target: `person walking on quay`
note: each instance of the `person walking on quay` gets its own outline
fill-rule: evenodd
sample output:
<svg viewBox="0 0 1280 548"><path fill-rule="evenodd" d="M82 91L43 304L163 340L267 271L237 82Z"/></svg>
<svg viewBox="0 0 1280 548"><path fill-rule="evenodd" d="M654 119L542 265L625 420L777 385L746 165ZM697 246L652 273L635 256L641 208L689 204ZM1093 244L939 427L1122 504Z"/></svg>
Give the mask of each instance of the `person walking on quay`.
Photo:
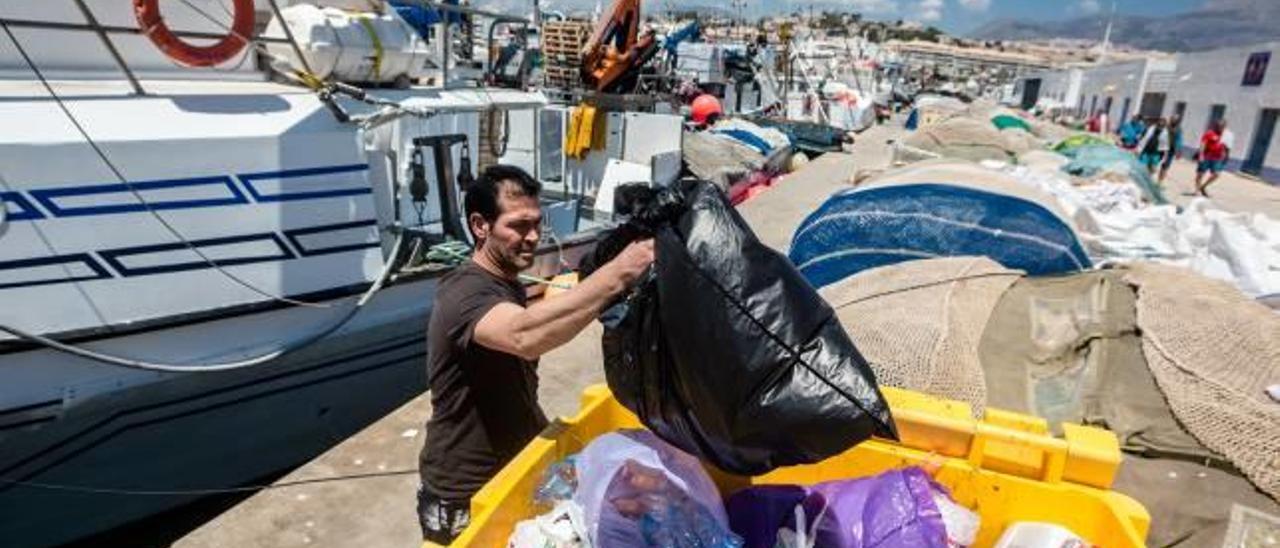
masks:
<svg viewBox="0 0 1280 548"><path fill-rule="evenodd" d="M1162 161L1158 177L1158 182L1163 184L1173 161L1181 156L1181 151L1183 144L1183 135L1181 125L1181 118L1178 116L1173 116L1169 121L1167 129L1169 136L1169 147Z"/></svg>
<svg viewBox="0 0 1280 548"><path fill-rule="evenodd" d="M1137 144L1140 162L1146 167L1149 173L1154 176L1157 169L1165 158L1171 153L1172 140L1171 133L1164 118L1158 118L1156 122L1145 130Z"/></svg>
<svg viewBox="0 0 1280 548"><path fill-rule="evenodd" d="M1106 125L1105 114L1100 110L1093 112L1086 123L1086 131L1090 133L1104 133L1106 130Z"/></svg>
<svg viewBox="0 0 1280 548"><path fill-rule="evenodd" d="M1141 117L1136 115L1120 127L1118 132L1123 148L1129 150L1133 150L1136 148L1138 141L1141 137L1146 129Z"/></svg>
<svg viewBox="0 0 1280 548"><path fill-rule="evenodd" d="M1226 131L1226 122L1222 120L1216 120L1202 136L1197 154L1198 164L1195 182L1195 193L1208 198L1207 188L1217 180L1221 172L1225 167L1228 157L1229 145L1223 137ZM1208 178L1204 179L1207 172Z"/></svg>

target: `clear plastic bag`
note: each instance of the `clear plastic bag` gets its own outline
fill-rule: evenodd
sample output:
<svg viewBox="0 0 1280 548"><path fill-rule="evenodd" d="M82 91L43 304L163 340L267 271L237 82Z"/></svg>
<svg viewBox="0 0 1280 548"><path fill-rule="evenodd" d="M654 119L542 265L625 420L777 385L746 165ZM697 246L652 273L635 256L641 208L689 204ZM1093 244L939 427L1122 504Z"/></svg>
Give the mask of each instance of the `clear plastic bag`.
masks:
<svg viewBox="0 0 1280 548"><path fill-rule="evenodd" d="M572 455L552 464L545 470L542 478L534 494L534 501L537 506L553 506L562 501L572 499L578 485L576 470L576 455Z"/></svg>
<svg viewBox="0 0 1280 548"><path fill-rule="evenodd" d="M647 430L631 430L607 434L596 439L581 452L576 460L579 486L574 498L583 508L590 537L596 546L658 546L676 548L736 548L735 539L729 532L728 522L717 488L695 457L663 441Z"/></svg>

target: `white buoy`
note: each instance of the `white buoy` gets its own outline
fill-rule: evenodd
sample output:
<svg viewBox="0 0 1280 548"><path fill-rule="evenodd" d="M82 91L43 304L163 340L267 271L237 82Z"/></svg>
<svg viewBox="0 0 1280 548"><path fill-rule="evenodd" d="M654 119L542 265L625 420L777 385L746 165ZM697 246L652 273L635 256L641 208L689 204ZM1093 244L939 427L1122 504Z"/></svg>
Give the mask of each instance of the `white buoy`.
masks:
<svg viewBox="0 0 1280 548"><path fill-rule="evenodd" d="M792 156L788 165L788 172L791 173L797 171L809 163L810 159L804 152L796 151Z"/></svg>

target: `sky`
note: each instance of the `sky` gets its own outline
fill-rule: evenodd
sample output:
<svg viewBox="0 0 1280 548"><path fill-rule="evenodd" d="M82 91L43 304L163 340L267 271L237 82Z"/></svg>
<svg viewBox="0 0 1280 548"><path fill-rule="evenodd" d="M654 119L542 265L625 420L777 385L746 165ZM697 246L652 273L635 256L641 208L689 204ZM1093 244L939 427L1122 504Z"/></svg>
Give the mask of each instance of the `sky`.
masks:
<svg viewBox="0 0 1280 548"><path fill-rule="evenodd" d="M1066 19L1105 12L1110 9L1110 0L851 0L837 1L825 0L827 5L850 5L873 18L900 18L932 24L952 33L962 34L995 19L1044 20ZM1192 10L1202 5L1203 0L1118 0L1116 13L1136 15L1170 15ZM801 4L796 0L791 0L792 7Z"/></svg>
<svg viewBox="0 0 1280 548"><path fill-rule="evenodd" d="M1110 0L746 0L746 13L751 16L790 11L807 11L811 4L817 12L825 8L859 12L872 19L892 20L899 19L913 20L936 26L954 34L963 34L995 19L1007 18L1029 20L1066 19L1104 12L1110 9ZM1169 15L1188 11L1203 5L1207 0L1118 0L1117 12L1122 14L1145 15ZM679 6L689 4L731 6L735 0L702 1L672 0L644 0L643 9L663 9L667 6ZM593 6L596 0L542 0L555 7L580 5ZM600 0L607 7L611 0Z"/></svg>

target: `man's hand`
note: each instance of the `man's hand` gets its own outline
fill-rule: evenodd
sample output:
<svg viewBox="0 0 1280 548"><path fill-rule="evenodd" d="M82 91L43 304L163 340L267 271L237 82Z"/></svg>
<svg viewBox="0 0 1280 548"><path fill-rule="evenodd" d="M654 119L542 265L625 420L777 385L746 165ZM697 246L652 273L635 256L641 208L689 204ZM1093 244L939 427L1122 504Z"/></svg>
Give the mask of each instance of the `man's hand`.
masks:
<svg viewBox="0 0 1280 548"><path fill-rule="evenodd" d="M531 361L570 340L592 321L615 296L627 290L628 286L640 277L654 260L654 245L651 239L630 243L621 253L575 287L550 300L542 300L526 308L510 303L497 304L477 322L474 332L474 341L487 348L518 356Z"/></svg>
<svg viewBox="0 0 1280 548"><path fill-rule="evenodd" d="M615 276L625 285L629 285L638 279L654 261L654 243L651 238L630 243L626 248L610 261L604 267L611 275Z"/></svg>

